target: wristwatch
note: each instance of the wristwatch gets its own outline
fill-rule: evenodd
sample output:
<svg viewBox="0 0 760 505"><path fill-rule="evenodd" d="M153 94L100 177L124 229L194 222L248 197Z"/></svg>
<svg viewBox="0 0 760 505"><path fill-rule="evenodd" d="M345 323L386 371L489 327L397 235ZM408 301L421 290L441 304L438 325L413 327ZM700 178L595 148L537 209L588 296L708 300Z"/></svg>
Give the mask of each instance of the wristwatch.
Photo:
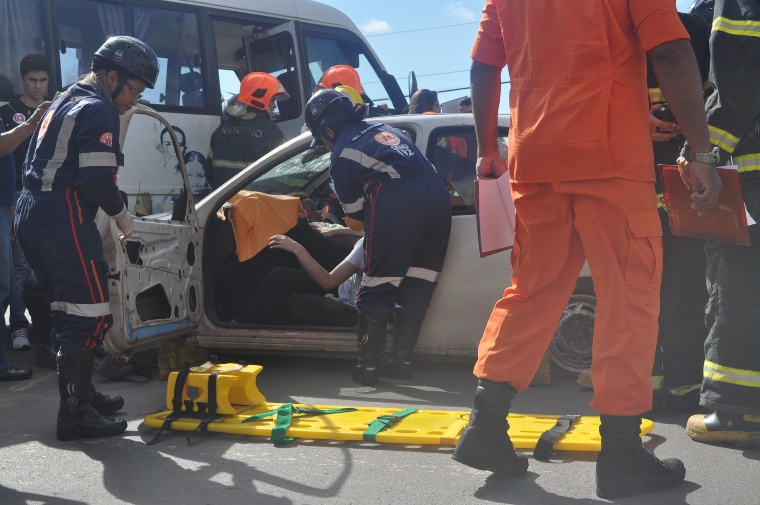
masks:
<svg viewBox="0 0 760 505"><path fill-rule="evenodd" d="M700 153L692 151L691 154L691 160L707 164L716 165L720 164L720 152L717 146L708 152Z"/></svg>

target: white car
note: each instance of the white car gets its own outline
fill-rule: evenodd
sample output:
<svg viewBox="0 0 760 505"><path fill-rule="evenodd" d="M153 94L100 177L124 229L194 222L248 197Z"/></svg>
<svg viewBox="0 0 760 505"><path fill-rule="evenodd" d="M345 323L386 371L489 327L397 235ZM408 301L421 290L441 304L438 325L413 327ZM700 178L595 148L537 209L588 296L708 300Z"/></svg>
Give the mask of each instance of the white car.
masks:
<svg viewBox="0 0 760 505"><path fill-rule="evenodd" d="M254 351L258 353L355 354L357 337L354 325L330 324L329 301L325 305L325 317L320 321L304 321L296 325L240 324L240 312L255 292L263 267L238 263L229 220L220 220L222 206L242 189L282 195L299 191L323 202L329 193L329 153L309 150L310 134L302 134L254 163L196 204L186 190L177 193L173 214L151 215L136 219L134 235L123 244L118 241L114 225L104 231L104 241L111 279L109 290L115 323L105 338L108 351L118 355L154 346L181 335L194 335L201 348ZM434 164L441 175L450 183L453 211L452 230L446 261L415 351L418 355L472 358L494 303L500 298L511 277L510 254L506 251L480 259L475 218L473 182L475 178L476 142L472 114L435 114L375 118L404 132ZM579 370L590 366L595 300L588 270L584 269L551 346L551 356L566 369ZM122 119L122 145L130 142L130 130L149 128L159 131L169 126L158 114L148 108L135 108ZM506 156L509 116L499 116L499 141ZM191 187L184 162L180 182ZM161 157L156 157L156 172L160 172Z"/></svg>

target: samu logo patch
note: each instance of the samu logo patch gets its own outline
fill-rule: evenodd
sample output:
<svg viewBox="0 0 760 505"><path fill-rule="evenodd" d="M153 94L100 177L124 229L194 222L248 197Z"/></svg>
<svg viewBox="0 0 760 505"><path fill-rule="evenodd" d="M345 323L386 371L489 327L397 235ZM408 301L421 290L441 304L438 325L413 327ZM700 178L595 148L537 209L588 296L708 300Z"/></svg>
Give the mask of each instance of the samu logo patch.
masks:
<svg viewBox="0 0 760 505"><path fill-rule="evenodd" d="M384 145L393 146L400 144L400 138L396 135L390 132L380 132L374 136L374 140L379 143Z"/></svg>
<svg viewBox="0 0 760 505"><path fill-rule="evenodd" d="M114 146L113 145L113 136L111 132L107 132L103 134L102 134L100 138L100 142L110 147Z"/></svg>

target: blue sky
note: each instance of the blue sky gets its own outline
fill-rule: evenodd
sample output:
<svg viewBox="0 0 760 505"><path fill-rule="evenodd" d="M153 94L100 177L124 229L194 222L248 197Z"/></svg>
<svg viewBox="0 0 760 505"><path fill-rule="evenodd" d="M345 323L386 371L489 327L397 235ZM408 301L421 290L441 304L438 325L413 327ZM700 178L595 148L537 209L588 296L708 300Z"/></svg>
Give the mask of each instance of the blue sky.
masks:
<svg viewBox="0 0 760 505"><path fill-rule="evenodd" d="M429 88L438 91L441 103L470 93L467 89L442 93L446 90L469 87L470 49L476 33L484 0L386 0L380 3L376 3L359 0L318 0L346 13L363 33L389 72L395 76L404 92L408 91L408 75L411 70L415 71L419 88ZM678 10L686 12L693 0L676 0ZM508 109L505 98L499 108L504 113ZM509 77L505 70L502 81Z"/></svg>

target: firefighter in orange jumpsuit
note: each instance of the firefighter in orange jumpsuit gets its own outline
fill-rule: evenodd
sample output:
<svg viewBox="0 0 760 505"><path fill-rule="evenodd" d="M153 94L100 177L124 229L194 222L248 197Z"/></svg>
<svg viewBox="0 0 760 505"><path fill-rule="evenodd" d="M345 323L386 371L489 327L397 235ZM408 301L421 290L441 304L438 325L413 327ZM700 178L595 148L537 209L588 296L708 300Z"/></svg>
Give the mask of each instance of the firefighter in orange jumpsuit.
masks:
<svg viewBox="0 0 760 505"><path fill-rule="evenodd" d="M508 65L511 78L509 152L508 168L518 220L512 257L513 281L494 308L481 341L474 373L479 379L469 426L463 431L453 457L461 463L506 477L522 476L528 468L527 456L516 453L506 433L506 418L514 393L527 387L537 369L586 259L590 265L598 300L595 327L592 372L596 395L590 405L601 414L602 449L597 460L597 495L607 499L673 487L683 481L686 469L678 459L660 461L642 447L639 433L641 414L651 408L652 394L650 378L656 342L662 260L661 230L654 193L645 56L650 56L663 91L697 157L686 176L694 190L693 206L702 212L713 208L721 185L713 161L708 131L703 115L701 81L688 38L673 3L660 0L602 0L586 2L487 0L472 54L472 95L478 141L478 177L499 176L507 170L497 148L497 116L502 67Z"/></svg>

